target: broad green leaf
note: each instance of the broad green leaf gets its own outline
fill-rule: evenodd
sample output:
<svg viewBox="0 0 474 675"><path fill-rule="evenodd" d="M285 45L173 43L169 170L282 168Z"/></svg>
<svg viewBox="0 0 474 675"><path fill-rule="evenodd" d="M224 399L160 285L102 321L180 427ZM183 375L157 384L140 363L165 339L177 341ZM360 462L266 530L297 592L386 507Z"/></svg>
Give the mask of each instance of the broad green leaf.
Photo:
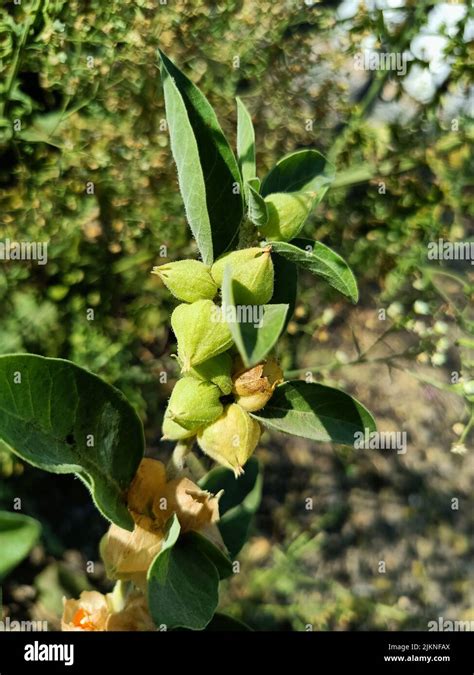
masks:
<svg viewBox="0 0 474 675"><path fill-rule="evenodd" d="M159 51L161 59L161 72L172 153L176 163L180 188L186 211L187 218L205 264L209 265L230 246L237 234L243 215L243 203L242 186L238 164L228 142L223 133L213 109L203 94L166 56L163 52Z"/></svg>
<svg viewBox="0 0 474 675"><path fill-rule="evenodd" d="M224 579L228 577L233 573L232 562L228 556L211 541L211 540L197 532L189 532L183 536L192 542L194 550L200 550L215 566L219 574L220 579Z"/></svg>
<svg viewBox="0 0 474 675"><path fill-rule="evenodd" d="M27 556L39 538L41 530L40 524L34 519L22 514L0 511L0 582Z"/></svg>
<svg viewBox="0 0 474 675"><path fill-rule="evenodd" d="M273 396L263 410L256 413L251 413L253 417L269 428L286 433L319 441L353 446L356 439L354 435L365 430L374 431L376 428L374 419L364 406L354 398L339 390L319 384L296 381L285 383L277 387Z"/></svg>
<svg viewBox="0 0 474 675"><path fill-rule="evenodd" d="M298 277L298 269L296 265L274 251L272 251L272 259L274 270L274 292L270 304L289 304L289 309L287 313L284 329L286 328L294 312L296 304Z"/></svg>
<svg viewBox="0 0 474 675"><path fill-rule="evenodd" d="M236 632L249 631L253 630L249 626L237 619L217 612L206 628L206 632L210 631L221 632Z"/></svg>
<svg viewBox="0 0 474 675"><path fill-rule="evenodd" d="M268 213L267 206L263 197L258 193L260 182L258 178L253 178L247 182L248 193L248 219L257 227L262 227L268 222Z"/></svg>
<svg viewBox="0 0 474 675"><path fill-rule="evenodd" d="M237 152L242 180L244 185L251 179L256 176L255 134L251 117L244 103L237 96Z"/></svg>
<svg viewBox="0 0 474 675"><path fill-rule="evenodd" d="M358 300L358 289L356 280L350 268L341 256L328 247L321 243L297 238L293 243L279 242L271 242L272 250L289 261L307 270L316 275L323 277L331 286L351 299L355 304Z"/></svg>
<svg viewBox="0 0 474 675"><path fill-rule="evenodd" d="M123 528L131 529L134 523L125 504L124 496L144 454L144 436L141 421L122 393L96 376L68 361L32 355L8 355L0 357L0 438L10 446L15 453L36 467L59 474L76 473L87 486L97 507L105 517Z"/></svg>
<svg viewBox="0 0 474 675"><path fill-rule="evenodd" d="M281 159L277 163L264 179L261 188L261 193L264 197L270 194L282 192L316 192L314 206L321 200L334 178L335 168L318 152L311 149L305 149L287 155Z"/></svg>
<svg viewBox="0 0 474 675"><path fill-rule="evenodd" d="M246 464L244 474L237 482L233 472L223 467L217 467L208 473L200 482L200 487L213 493L225 490L219 504L221 517L218 525L227 548L233 557L237 555L246 541L253 516L260 505L262 489L262 476L259 464L256 458L252 457Z"/></svg>
<svg viewBox="0 0 474 675"><path fill-rule="evenodd" d="M179 537L179 523L175 514L172 519L162 549L151 565L148 574L148 601L151 614L156 626L165 625L169 631L176 628L186 628L196 630L203 630L212 619L218 604L219 573L207 555L198 548L191 537Z"/></svg>
<svg viewBox="0 0 474 675"><path fill-rule="evenodd" d="M285 304L279 304L257 305L248 307L235 304L232 279L230 266L226 266L222 287L223 307L224 317L228 324L235 343L246 367L250 367L263 360L268 353L274 346L278 340L285 325L285 321L289 306Z"/></svg>

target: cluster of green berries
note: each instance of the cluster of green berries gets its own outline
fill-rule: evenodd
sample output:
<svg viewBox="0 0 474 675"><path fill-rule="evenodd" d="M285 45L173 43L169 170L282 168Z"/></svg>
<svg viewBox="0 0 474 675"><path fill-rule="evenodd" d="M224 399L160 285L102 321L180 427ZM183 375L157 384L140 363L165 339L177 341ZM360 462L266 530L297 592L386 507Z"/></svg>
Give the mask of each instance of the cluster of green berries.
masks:
<svg viewBox="0 0 474 675"><path fill-rule="evenodd" d="M173 389L164 417L163 438L178 441L195 437L203 452L219 463L233 470L237 477L243 472L243 467L256 448L261 434L260 424L248 414L264 407L283 378L282 371L273 357L249 369L245 368L236 350L228 324L223 320L219 305L215 301L221 287L226 266L231 268L235 301L239 305L265 305L273 296L274 272L269 248L252 247L224 254L210 267L197 260L182 260L155 267L152 272L159 276L173 295L182 302L172 313L171 324L178 343L178 358L182 376Z"/></svg>

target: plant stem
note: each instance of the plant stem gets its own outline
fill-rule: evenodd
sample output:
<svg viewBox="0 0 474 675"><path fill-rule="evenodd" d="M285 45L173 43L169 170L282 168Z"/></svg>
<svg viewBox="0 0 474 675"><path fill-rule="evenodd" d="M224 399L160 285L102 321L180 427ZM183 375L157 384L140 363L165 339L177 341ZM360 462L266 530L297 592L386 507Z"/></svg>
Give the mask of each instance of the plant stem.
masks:
<svg viewBox="0 0 474 675"><path fill-rule="evenodd" d="M250 220L246 219L242 224L239 232L238 249L249 248L257 245L258 241L257 236L257 231L255 226Z"/></svg>
<svg viewBox="0 0 474 675"><path fill-rule="evenodd" d="M166 468L167 474L169 480L173 479L183 474L185 467L185 459L187 454L191 451L194 441L193 439L187 439L178 442L175 447Z"/></svg>
<svg viewBox="0 0 474 675"><path fill-rule="evenodd" d="M395 358L406 358L412 356L409 349L404 352L369 359L364 355L362 355L356 359L345 363L337 360L333 361L328 364L322 364L317 366L286 371L284 372L285 378L292 379L299 377L308 373L312 373L310 374L331 370L330 371L339 369L343 367L363 364L368 363L388 362Z"/></svg>
<svg viewBox="0 0 474 675"><path fill-rule="evenodd" d="M471 414L470 418L459 439L459 443L462 444L466 441L470 432L474 427L474 405L472 405L471 410Z"/></svg>

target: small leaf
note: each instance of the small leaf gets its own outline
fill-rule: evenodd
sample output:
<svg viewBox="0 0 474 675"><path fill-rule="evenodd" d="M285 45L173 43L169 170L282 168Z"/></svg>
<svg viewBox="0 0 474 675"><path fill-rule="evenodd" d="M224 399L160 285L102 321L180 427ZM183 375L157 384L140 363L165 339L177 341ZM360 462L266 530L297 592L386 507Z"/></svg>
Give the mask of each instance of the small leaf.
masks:
<svg viewBox="0 0 474 675"><path fill-rule="evenodd" d="M205 553L195 547L192 537L179 537L179 522L175 514L171 520L168 533L161 550L150 567L148 574L148 599L151 616L157 626L164 625L170 630L177 628L200 630L204 629L212 619L218 604L218 593L219 575L217 569Z"/></svg>
<svg viewBox="0 0 474 675"><path fill-rule="evenodd" d="M244 103L237 96L237 152L242 179L244 185L256 175L255 137L254 129L251 117Z"/></svg>
<svg viewBox="0 0 474 675"><path fill-rule="evenodd" d="M354 435L365 430L374 431L376 428L374 419L365 407L353 397L339 390L319 384L297 381L285 383L277 387L273 396L263 410L251 415L269 428L286 433L318 441L335 443L353 446L356 439Z"/></svg>
<svg viewBox="0 0 474 675"><path fill-rule="evenodd" d="M288 310L288 305L279 304L255 305L249 307L236 305L234 300L233 285L230 266L226 266L222 287L223 307L224 315L235 343L246 367L250 367L260 362L274 346L278 340L285 325L285 321Z"/></svg>
<svg viewBox="0 0 474 675"><path fill-rule="evenodd" d="M0 582L28 555L40 536L41 528L39 522L23 514L0 511Z"/></svg>
<svg viewBox="0 0 474 675"><path fill-rule="evenodd" d="M221 517L218 525L227 548L232 557L236 556L246 541L253 516L260 505L262 490L262 476L258 460L254 456L245 465L245 473L236 482L234 472L222 467L217 467L209 472L200 482L200 487L215 494L221 490L225 491L219 503Z"/></svg>
<svg viewBox="0 0 474 675"><path fill-rule="evenodd" d="M356 280L350 268L341 256L328 247L321 243L297 238L293 243L271 242L272 251L316 275L323 277L331 286L351 299L355 304L358 300L359 295Z"/></svg>
<svg viewBox="0 0 474 675"><path fill-rule="evenodd" d="M76 473L88 487L97 506L104 516L121 527L131 530L133 521L125 503L124 496L144 454L144 436L141 421L122 393L96 376L68 361L32 355L8 355L0 357L0 437L15 453L34 466L55 473Z"/></svg>
<svg viewBox="0 0 474 675"><path fill-rule="evenodd" d="M180 188L185 206L187 218L205 264L209 265L230 246L238 232L243 215L243 201L241 177L237 162L228 142L223 133L213 109L203 94L162 52L158 51L161 58L161 70L172 153L176 163Z"/></svg>
<svg viewBox="0 0 474 675"><path fill-rule="evenodd" d="M268 211L265 201L258 191L260 182L258 178L253 178L247 182L248 194L248 218L255 226L261 228L268 222Z"/></svg>
<svg viewBox="0 0 474 675"><path fill-rule="evenodd" d="M277 163L264 179L262 184L261 193L264 197L270 194L282 192L316 192L316 197L313 207L321 200L334 178L335 168L318 152L311 149L305 149L287 155L281 159Z"/></svg>

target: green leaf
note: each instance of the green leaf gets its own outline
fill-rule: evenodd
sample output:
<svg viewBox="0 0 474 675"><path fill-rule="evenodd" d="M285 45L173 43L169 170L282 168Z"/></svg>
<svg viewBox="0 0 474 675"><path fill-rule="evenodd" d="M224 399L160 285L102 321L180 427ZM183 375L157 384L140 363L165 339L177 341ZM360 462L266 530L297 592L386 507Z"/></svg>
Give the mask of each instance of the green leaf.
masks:
<svg viewBox="0 0 474 675"><path fill-rule="evenodd" d="M144 454L144 436L141 421L122 393L96 376L68 361L32 355L8 355L0 357L0 438L10 446L15 453L36 467L59 474L76 473L88 487L96 505L104 516L123 528L133 529L133 521L125 503L124 496Z"/></svg>
<svg viewBox="0 0 474 675"><path fill-rule="evenodd" d="M229 248L237 234L243 215L243 197L239 167L228 142L223 133L213 109L203 94L166 56L163 52L159 51L161 59L161 72L172 152L176 163L180 188L186 211L187 218L205 264L211 265L216 258Z"/></svg>
<svg viewBox="0 0 474 675"><path fill-rule="evenodd" d="M268 353L274 346L278 340L285 325L286 316L289 308L287 304L272 304L250 306L251 312L247 312L247 308L235 304L232 279L230 266L226 266L223 279L222 292L224 316L227 322L235 343L246 367L250 367L263 360Z"/></svg>
<svg viewBox="0 0 474 675"><path fill-rule="evenodd" d="M375 420L363 405L354 398L339 390L319 384L296 381L285 383L277 387L273 396L263 410L256 413L251 413L253 417L269 428L286 433L319 441L353 446L356 439L354 435L365 430L376 431Z"/></svg>
<svg viewBox="0 0 474 675"><path fill-rule="evenodd" d="M257 227L262 227L268 222L268 213L267 206L263 197L258 193L260 182L258 178L253 178L246 183L248 190L247 197L248 195L248 219Z"/></svg>
<svg viewBox="0 0 474 675"><path fill-rule="evenodd" d="M200 482L200 487L215 494L221 490L225 491L219 503L221 517L218 525L227 548L232 557L236 556L243 546L247 539L252 519L260 504L262 491L262 476L259 464L256 458L252 457L245 466L245 473L236 482L234 472L222 467L218 467L209 472Z"/></svg>
<svg viewBox="0 0 474 675"><path fill-rule="evenodd" d="M255 134L251 117L244 103L237 96L237 152L242 180L244 185L251 179L256 176Z"/></svg>
<svg viewBox="0 0 474 675"><path fill-rule="evenodd" d="M206 632L210 631L221 632L236 632L249 631L253 630L249 626L237 619L217 612L206 628Z"/></svg>
<svg viewBox="0 0 474 675"><path fill-rule="evenodd" d="M192 537L179 537L179 520L173 515L162 549L151 565L148 574L148 598L151 615L157 626L166 625L167 629L184 628L195 630L203 630L212 619L218 604L218 593L219 575L217 569L205 553L194 545Z"/></svg>
<svg viewBox="0 0 474 675"><path fill-rule="evenodd" d="M219 574L219 579L224 579L228 577L233 573L232 562L228 556L211 541L211 540L197 532L189 532L183 536L192 543L193 549L201 551L215 566Z"/></svg>
<svg viewBox="0 0 474 675"><path fill-rule="evenodd" d="M284 330L291 319L296 305L298 278L298 270L296 265L284 257L279 255L274 251L271 252L274 271L274 292L270 304L288 304L289 308L286 317Z"/></svg>
<svg viewBox="0 0 474 675"><path fill-rule="evenodd" d="M263 180L261 191L262 196L280 192L316 192L314 206L319 203L332 182L335 174L335 168L318 152L311 149L305 149L287 155L280 160L276 164Z"/></svg>
<svg viewBox="0 0 474 675"><path fill-rule="evenodd" d="M40 524L34 519L22 514L0 511L0 582L27 556L39 538L41 530Z"/></svg>
<svg viewBox="0 0 474 675"><path fill-rule="evenodd" d="M321 243L303 239L295 239L293 243L279 242L271 242L272 250L289 261L309 271L314 274L322 277L334 288L351 299L355 304L358 300L359 295L356 280L350 268L342 257L328 247Z"/></svg>

